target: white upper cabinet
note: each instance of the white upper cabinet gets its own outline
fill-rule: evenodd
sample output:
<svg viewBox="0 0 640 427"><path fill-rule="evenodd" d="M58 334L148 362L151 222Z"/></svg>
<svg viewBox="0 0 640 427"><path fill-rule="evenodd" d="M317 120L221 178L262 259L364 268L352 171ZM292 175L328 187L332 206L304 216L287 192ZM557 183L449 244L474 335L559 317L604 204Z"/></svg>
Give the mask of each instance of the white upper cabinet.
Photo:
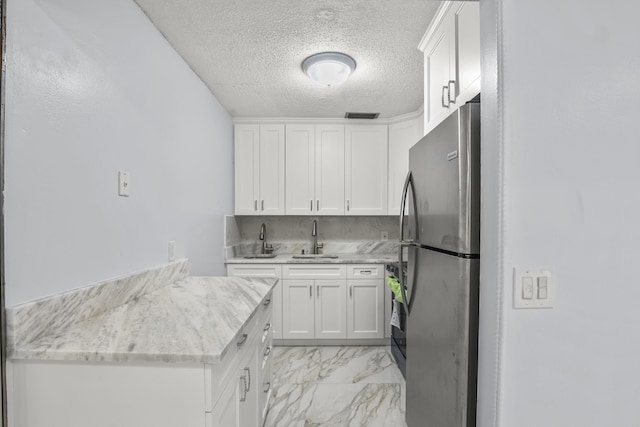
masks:
<svg viewBox="0 0 640 427"><path fill-rule="evenodd" d="M284 125L272 124L257 125L251 124L236 124L235 129L235 215L283 215L285 211L285 140Z"/></svg>
<svg viewBox="0 0 640 427"><path fill-rule="evenodd" d="M480 51L479 6L478 2L454 2L448 1L443 3L426 33L419 47L424 53L425 85L425 116L424 123L425 134L429 131L455 110L480 92Z"/></svg>
<svg viewBox="0 0 640 427"><path fill-rule="evenodd" d="M344 215L345 209L345 125L329 124L316 125L315 134L315 180L316 210L318 215Z"/></svg>
<svg viewBox="0 0 640 427"><path fill-rule="evenodd" d="M388 204L389 215L399 215L400 211L401 197L405 179L409 168L409 149L421 138L423 125L420 117L389 124L389 149Z"/></svg>
<svg viewBox="0 0 640 427"><path fill-rule="evenodd" d="M344 215L344 125L338 125L288 124L286 128L286 215Z"/></svg>
<svg viewBox="0 0 640 427"><path fill-rule="evenodd" d="M286 215L315 215L315 170L315 125L297 124L286 124Z"/></svg>
<svg viewBox="0 0 640 427"><path fill-rule="evenodd" d="M285 211L285 138L284 125L272 124L267 125L260 125L260 165L259 184L260 190L260 215L284 215Z"/></svg>
<svg viewBox="0 0 640 427"><path fill-rule="evenodd" d="M260 125L236 125L234 134L235 144L235 168L234 172L235 178L235 215L258 215L259 184L260 152L259 142L260 136Z"/></svg>
<svg viewBox="0 0 640 427"><path fill-rule="evenodd" d="M387 177L388 159L388 125L345 125L345 183L346 215L388 215L387 207L388 189Z"/></svg>

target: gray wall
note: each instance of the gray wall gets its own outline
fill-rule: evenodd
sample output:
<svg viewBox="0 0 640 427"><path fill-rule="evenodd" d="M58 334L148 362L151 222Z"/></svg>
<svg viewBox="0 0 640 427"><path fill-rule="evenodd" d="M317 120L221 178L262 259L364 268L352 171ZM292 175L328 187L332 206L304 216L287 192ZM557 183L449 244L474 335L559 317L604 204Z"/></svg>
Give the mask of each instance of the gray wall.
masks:
<svg viewBox="0 0 640 427"><path fill-rule="evenodd" d="M190 257L194 274L224 275L223 254L223 216L232 212L233 129L230 116L132 1L64 0L21 0L8 3L7 17L5 221L7 305L31 300L167 262L168 240L176 240L178 257ZM117 173L126 170L132 178L131 198L117 196Z"/></svg>
<svg viewBox="0 0 640 427"><path fill-rule="evenodd" d="M640 413L635 409L640 390L636 365L640 346L640 334L635 330L640 323L638 273L640 230L637 164L640 153L637 122L640 115L640 58L637 2L627 0L610 5L602 2L570 0L561 2L509 0L481 0L483 67L483 251L482 271L479 426L529 427L550 426L640 426ZM557 291L555 308L545 310L513 310L513 267L550 268Z"/></svg>

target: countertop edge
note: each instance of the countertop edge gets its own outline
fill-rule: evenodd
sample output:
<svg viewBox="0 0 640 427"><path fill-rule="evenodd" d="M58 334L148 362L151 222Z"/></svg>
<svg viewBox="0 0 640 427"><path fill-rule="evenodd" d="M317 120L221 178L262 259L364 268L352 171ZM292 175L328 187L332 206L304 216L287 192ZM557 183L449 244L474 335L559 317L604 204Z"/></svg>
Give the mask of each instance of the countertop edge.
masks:
<svg viewBox="0 0 640 427"><path fill-rule="evenodd" d="M38 346L37 342L13 349L7 355L7 359L13 362L27 361L34 362L79 362L128 363L153 363L157 362L171 364L217 364L223 361L229 349L256 314L266 298L272 291L280 279L216 277L196 276L190 276L174 283L188 290L190 284L195 284L210 280L227 280L253 282L260 283L268 286L268 290L260 289L253 289L254 292L258 292L259 298L251 302L253 306L250 313L242 319L234 326L229 328L235 330L225 341L223 345L219 343L221 349L207 352L204 344L202 352L184 353L167 351L149 352L151 351L133 352L117 350L110 351L104 350L88 350L84 348L70 348L64 349L60 342L55 344L48 343L48 347ZM105 319L109 321L109 316L112 312L105 313ZM162 294L158 293L155 296L156 300ZM152 302L154 297L152 293L149 297ZM191 292L195 295L197 288ZM126 304L136 304L136 301Z"/></svg>

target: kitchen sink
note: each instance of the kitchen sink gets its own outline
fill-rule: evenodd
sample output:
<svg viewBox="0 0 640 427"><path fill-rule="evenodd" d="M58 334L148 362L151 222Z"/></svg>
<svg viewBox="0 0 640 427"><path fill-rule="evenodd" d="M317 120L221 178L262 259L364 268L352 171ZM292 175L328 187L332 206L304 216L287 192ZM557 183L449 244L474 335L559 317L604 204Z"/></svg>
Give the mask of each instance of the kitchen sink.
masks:
<svg viewBox="0 0 640 427"><path fill-rule="evenodd" d="M303 255L293 255L292 258L295 259L335 259L339 257L337 255L321 254L305 254Z"/></svg>
<svg viewBox="0 0 640 427"><path fill-rule="evenodd" d="M247 255L243 257L246 259L259 259L270 258L274 258L278 255L274 254L254 254L252 255Z"/></svg>

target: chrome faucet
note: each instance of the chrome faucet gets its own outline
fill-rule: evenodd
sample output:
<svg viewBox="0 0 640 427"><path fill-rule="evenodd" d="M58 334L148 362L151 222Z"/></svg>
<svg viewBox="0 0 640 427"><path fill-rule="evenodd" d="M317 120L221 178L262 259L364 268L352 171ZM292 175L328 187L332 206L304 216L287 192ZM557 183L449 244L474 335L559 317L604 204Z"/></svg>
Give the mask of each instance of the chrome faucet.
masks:
<svg viewBox="0 0 640 427"><path fill-rule="evenodd" d="M266 235L266 227L264 223L262 223L261 226L260 231L259 238L262 242L262 246L261 253L264 254L271 253L273 250L273 246L269 244L267 244Z"/></svg>
<svg viewBox="0 0 640 427"><path fill-rule="evenodd" d="M313 241L312 254L317 254L319 253L319 249L323 248L323 243L318 244L317 239L317 220L314 219L313 222L312 231Z"/></svg>

